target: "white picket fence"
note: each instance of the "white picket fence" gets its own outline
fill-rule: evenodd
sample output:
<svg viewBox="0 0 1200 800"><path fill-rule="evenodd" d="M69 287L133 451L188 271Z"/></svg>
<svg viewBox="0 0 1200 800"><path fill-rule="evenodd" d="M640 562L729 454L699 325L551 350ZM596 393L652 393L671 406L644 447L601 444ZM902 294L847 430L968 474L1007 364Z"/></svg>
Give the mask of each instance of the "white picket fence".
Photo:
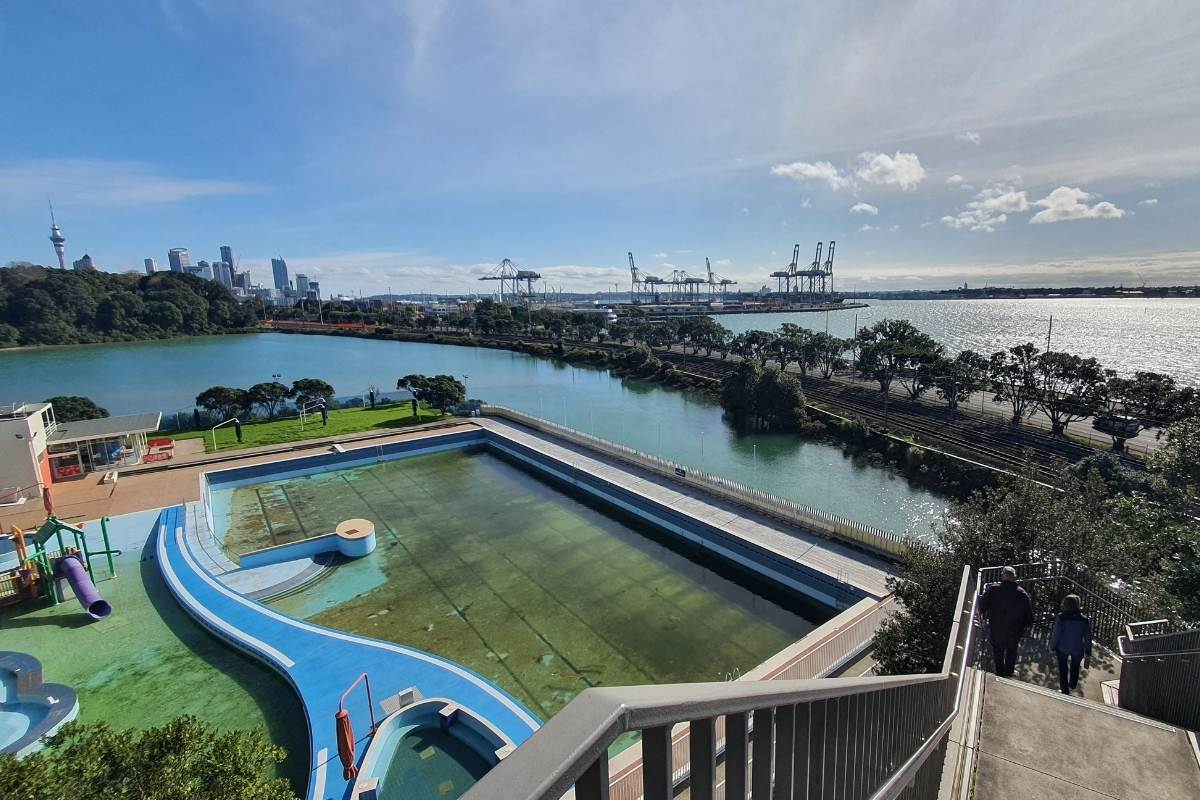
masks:
<svg viewBox="0 0 1200 800"><path fill-rule="evenodd" d="M719 476L672 461L503 406L486 404L480 409L483 415L505 418L650 471L674 481L695 487L709 493L827 537L838 539L892 558L903 557L907 552L911 540L906 536L848 519L832 513L800 504Z"/></svg>

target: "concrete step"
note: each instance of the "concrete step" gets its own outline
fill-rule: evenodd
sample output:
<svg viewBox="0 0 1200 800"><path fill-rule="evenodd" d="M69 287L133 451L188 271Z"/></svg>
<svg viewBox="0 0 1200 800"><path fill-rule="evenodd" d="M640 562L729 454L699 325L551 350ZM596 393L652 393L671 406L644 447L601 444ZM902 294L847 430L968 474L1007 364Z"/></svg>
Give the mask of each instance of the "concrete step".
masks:
<svg viewBox="0 0 1200 800"><path fill-rule="evenodd" d="M1200 765L1186 731L1083 698L1067 696L1050 689L987 675L984 681L983 713L978 742L973 798L977 800L1097 800L1103 797L1123 800L1193 800L1200 797Z"/></svg>

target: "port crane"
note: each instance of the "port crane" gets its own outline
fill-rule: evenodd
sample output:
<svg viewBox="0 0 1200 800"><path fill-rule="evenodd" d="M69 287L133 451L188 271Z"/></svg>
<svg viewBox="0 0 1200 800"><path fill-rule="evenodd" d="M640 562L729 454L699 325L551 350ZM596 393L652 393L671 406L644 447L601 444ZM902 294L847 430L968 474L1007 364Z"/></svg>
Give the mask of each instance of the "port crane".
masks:
<svg viewBox="0 0 1200 800"><path fill-rule="evenodd" d="M506 293L509 302L526 303L533 303L536 297L533 283L543 277L535 271L523 269L506 257L502 262L486 275L479 278L480 281L499 281L499 296L500 302L506 302Z"/></svg>
<svg viewBox="0 0 1200 800"><path fill-rule="evenodd" d="M636 304L642 302L643 295L647 296L651 302L657 304L659 300L660 287L665 282L661 277L643 273L636 265L632 252L628 252L628 261L631 273L631 303Z"/></svg>
<svg viewBox="0 0 1200 800"><path fill-rule="evenodd" d="M714 273L709 258L706 258L707 283L709 287L709 292L710 300L714 298L717 292L716 287L720 286L720 295L723 300L728 286L737 284L737 281L728 278Z"/></svg>

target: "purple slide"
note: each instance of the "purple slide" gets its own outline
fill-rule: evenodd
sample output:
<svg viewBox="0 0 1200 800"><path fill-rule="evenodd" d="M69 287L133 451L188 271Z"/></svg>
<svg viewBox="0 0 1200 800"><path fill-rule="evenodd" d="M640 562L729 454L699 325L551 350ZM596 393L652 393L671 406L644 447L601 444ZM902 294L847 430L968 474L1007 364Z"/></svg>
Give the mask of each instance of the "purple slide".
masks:
<svg viewBox="0 0 1200 800"><path fill-rule="evenodd" d="M64 578L72 589L84 610L95 620L100 620L111 614L112 608L108 602L101 598L85 568L81 557L77 553L56 559L54 563L54 572L56 577Z"/></svg>

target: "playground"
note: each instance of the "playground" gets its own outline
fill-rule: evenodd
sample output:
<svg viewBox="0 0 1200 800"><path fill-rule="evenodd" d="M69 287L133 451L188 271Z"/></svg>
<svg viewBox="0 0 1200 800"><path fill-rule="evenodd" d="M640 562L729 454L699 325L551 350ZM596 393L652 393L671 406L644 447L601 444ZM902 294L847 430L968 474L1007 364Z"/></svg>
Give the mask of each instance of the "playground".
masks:
<svg viewBox="0 0 1200 800"><path fill-rule="evenodd" d="M62 577L49 582L37 597L6 598L9 602L0 607L0 624L4 650L37 656L46 685L66 686L78 697L77 719L82 722L104 721L115 728L149 728L186 714L225 730L261 727L290 754L280 771L302 793L307 759L304 717L293 691L275 672L211 636L177 605L145 550L159 513L155 510L99 520L46 530L40 555L34 543L37 531L25 532L29 562L44 558L52 565L60 557L59 535L66 549L79 548L73 559L83 559L84 576L111 613L98 620L85 608ZM0 539L0 574L9 575L15 552L13 538ZM52 597L52 582L60 582L66 597ZM85 543L93 569L88 569L82 552ZM0 751L7 752L2 738L7 728L0 728ZM6 701L0 692L0 717Z"/></svg>

